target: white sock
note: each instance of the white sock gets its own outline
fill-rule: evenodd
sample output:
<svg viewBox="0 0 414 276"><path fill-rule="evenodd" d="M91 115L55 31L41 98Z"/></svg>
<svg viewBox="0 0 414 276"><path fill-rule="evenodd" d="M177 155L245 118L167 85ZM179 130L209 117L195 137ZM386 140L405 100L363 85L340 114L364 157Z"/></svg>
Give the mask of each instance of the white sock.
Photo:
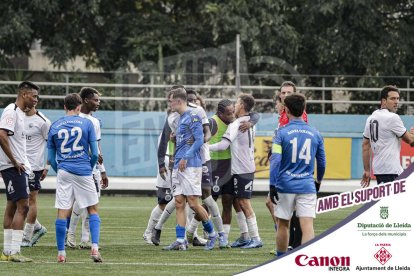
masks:
<svg viewBox="0 0 414 276"><path fill-rule="evenodd" d="M58 251L58 256L62 256L66 257L66 251L64 250L60 250L62 251Z"/></svg>
<svg viewBox="0 0 414 276"><path fill-rule="evenodd" d="M5 255L9 255L11 254L12 246L12 236L13 230L11 229L4 229L4 234L3 247L4 247L3 251Z"/></svg>
<svg viewBox="0 0 414 276"><path fill-rule="evenodd" d="M23 237L28 241L32 241L31 240L33 236L35 224L31 224L27 223L25 225Z"/></svg>
<svg viewBox="0 0 414 276"><path fill-rule="evenodd" d="M41 229L42 226L38 220L36 218L34 229L36 231L40 229Z"/></svg>
<svg viewBox="0 0 414 276"><path fill-rule="evenodd" d="M76 201L75 201L73 205L73 206L70 223L68 231L69 233L74 234L76 233L76 229L83 210L79 208L79 207Z"/></svg>
<svg viewBox="0 0 414 276"><path fill-rule="evenodd" d="M186 228L186 229L189 233L194 234L196 231L200 222L201 221L197 221L193 216L193 218Z"/></svg>
<svg viewBox="0 0 414 276"><path fill-rule="evenodd" d="M159 206L160 205L156 205L153 209L151 213L145 233L149 234L152 233L152 229L156 226L159 221L163 211Z"/></svg>
<svg viewBox="0 0 414 276"><path fill-rule="evenodd" d="M255 214L253 214L253 216L249 218L246 219L250 237L253 239L261 240L259 236L257 222Z"/></svg>
<svg viewBox="0 0 414 276"><path fill-rule="evenodd" d="M237 221L240 231L241 234L249 232L248 231L248 227L246 222L246 218L243 212L241 211L236 213L236 217Z"/></svg>
<svg viewBox="0 0 414 276"><path fill-rule="evenodd" d="M89 240L90 235L89 220L89 215L86 208L85 208L81 215L82 219L82 229L81 242L88 242Z"/></svg>
<svg viewBox="0 0 414 276"><path fill-rule="evenodd" d="M12 230L12 236L11 253L12 255L17 253L20 252L22 239L23 237L23 230Z"/></svg>
<svg viewBox="0 0 414 276"><path fill-rule="evenodd" d="M218 205L217 204L212 197L213 196L210 196L203 200L203 202L208 208L211 215L211 219L218 233L222 233L224 232L223 228L223 224L219 209Z"/></svg>
<svg viewBox="0 0 414 276"><path fill-rule="evenodd" d="M156 224L155 229L162 230L163 226L168 219L174 211L175 209L175 199L173 198L166 206L159 219L158 223Z"/></svg>
<svg viewBox="0 0 414 276"><path fill-rule="evenodd" d="M231 230L231 225L229 224L223 224L223 227L224 233L227 239L229 238L230 228Z"/></svg>

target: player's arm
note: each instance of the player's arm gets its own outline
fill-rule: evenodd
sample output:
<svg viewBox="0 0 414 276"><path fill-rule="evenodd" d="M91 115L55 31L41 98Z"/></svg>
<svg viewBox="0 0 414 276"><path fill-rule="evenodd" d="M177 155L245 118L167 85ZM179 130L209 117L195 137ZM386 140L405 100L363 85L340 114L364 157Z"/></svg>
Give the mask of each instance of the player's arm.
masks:
<svg viewBox="0 0 414 276"><path fill-rule="evenodd" d="M278 198L277 190L276 187L279 174L281 159L282 161L282 147L280 143L280 137L276 137L273 139L272 152L272 153L270 157L270 178L269 176L270 183L269 192L269 196L272 202L272 203L277 204Z"/></svg>
<svg viewBox="0 0 414 276"><path fill-rule="evenodd" d="M160 141L157 152L159 171L160 175L165 181L166 179L165 174L167 173L167 169L165 165L165 155L167 151L168 143L172 131L168 123L168 118L167 118L162 132Z"/></svg>
<svg viewBox="0 0 414 276"><path fill-rule="evenodd" d="M252 127L257 124L260 118L260 114L256 112L251 112L249 113L250 119L249 121L245 121L240 123L239 130L244 133L246 131Z"/></svg>
<svg viewBox="0 0 414 276"><path fill-rule="evenodd" d="M362 155L364 172L362 178L361 182L361 186L364 188L369 186L370 184L371 176L370 167L371 151L370 140L364 136L362 144Z"/></svg>
<svg viewBox="0 0 414 276"><path fill-rule="evenodd" d="M107 188L109 184L109 180L107 176L105 167L103 163L103 158L101 144L99 140L98 143L98 147L99 151L97 164L97 168L100 172L101 176L101 187L102 189L106 189Z"/></svg>
<svg viewBox="0 0 414 276"><path fill-rule="evenodd" d="M210 138L211 140L211 136L210 125L208 124L204 124L203 127L203 132L204 136L203 141L205 143L209 142Z"/></svg>
<svg viewBox="0 0 414 276"><path fill-rule="evenodd" d="M42 136L46 143L47 143L48 135L50 129L51 123L50 121L46 119L46 121L42 124L41 128L41 132ZM44 168L40 177L40 181L43 181L46 177L50 168L50 164L46 156L46 164ZM47 149L47 146L46 147ZM46 152L47 154L47 151Z"/></svg>
<svg viewBox="0 0 414 276"><path fill-rule="evenodd" d="M237 120L229 124L229 125L220 142L210 145L209 146L209 150L212 151L220 151L225 150L229 147L231 143L236 137L239 131L240 122Z"/></svg>
<svg viewBox="0 0 414 276"><path fill-rule="evenodd" d="M194 157L196 152L200 150L201 147L204 143L204 139L203 128L200 120L197 116L193 116L191 124L190 122L189 128L194 138L194 142L191 146L186 152L182 159L181 159L179 163L179 167L180 171L184 171L186 167L187 161L189 159Z"/></svg>
<svg viewBox="0 0 414 276"><path fill-rule="evenodd" d="M317 177L315 181L315 184L316 192L319 192L320 187L325 173L326 167L326 157L323 140L321 136L319 136L319 142L316 154L317 172Z"/></svg>
<svg viewBox="0 0 414 276"><path fill-rule="evenodd" d="M220 142L213 144L209 145L209 150L214 152L215 151L220 151L225 150L229 147L231 143L227 138L223 137L223 138Z"/></svg>
<svg viewBox="0 0 414 276"><path fill-rule="evenodd" d="M3 151L10 160L15 168L18 170L19 174L20 174L25 171L24 164L22 164L18 163L16 159L14 157L10 148L9 140L8 135L8 131L4 129L0 129L0 144Z"/></svg>
<svg viewBox="0 0 414 276"><path fill-rule="evenodd" d="M53 148L49 147L48 150L48 161L55 172L59 171L58 170L57 168L56 155L56 148Z"/></svg>
<svg viewBox="0 0 414 276"><path fill-rule="evenodd" d="M92 168L96 165L98 158L99 151L98 150L98 142L96 141L91 141L90 143L91 155L90 164Z"/></svg>

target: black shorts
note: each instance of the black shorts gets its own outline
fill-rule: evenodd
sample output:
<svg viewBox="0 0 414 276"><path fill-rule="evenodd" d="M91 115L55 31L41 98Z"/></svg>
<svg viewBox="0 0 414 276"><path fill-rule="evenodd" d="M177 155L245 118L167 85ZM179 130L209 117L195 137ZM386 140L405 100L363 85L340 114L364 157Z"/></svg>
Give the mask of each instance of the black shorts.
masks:
<svg viewBox="0 0 414 276"><path fill-rule="evenodd" d="M33 172L29 174L28 179L29 186L30 192L35 191L39 191L41 188L40 178L43 172L43 170L39 171L33 171Z"/></svg>
<svg viewBox="0 0 414 276"><path fill-rule="evenodd" d="M6 187L6 192L7 200L12 200L10 201L16 202L21 199L27 199L29 196L28 175L24 172L21 174L19 174L16 168L12 167L1 171L2 176Z"/></svg>
<svg viewBox="0 0 414 276"><path fill-rule="evenodd" d="M158 205L159 204L167 204L172 200L173 196L171 189L167 188L157 188Z"/></svg>
<svg viewBox="0 0 414 276"><path fill-rule="evenodd" d="M254 173L248 173L246 174L237 174L233 175L234 192L234 196L237 198L241 198L250 199L252 196L253 187Z"/></svg>
<svg viewBox="0 0 414 276"><path fill-rule="evenodd" d="M398 176L397 174L377 174L379 175L375 175L377 182L377 184L385 183L394 181Z"/></svg>
<svg viewBox="0 0 414 276"><path fill-rule="evenodd" d="M202 188L209 187L213 186L212 177L211 161L210 160L205 162L202 166Z"/></svg>
<svg viewBox="0 0 414 276"><path fill-rule="evenodd" d="M218 196L222 194L229 194L233 195L233 178L231 174L231 158L226 160L211 160L212 172L213 185L212 190L212 196Z"/></svg>

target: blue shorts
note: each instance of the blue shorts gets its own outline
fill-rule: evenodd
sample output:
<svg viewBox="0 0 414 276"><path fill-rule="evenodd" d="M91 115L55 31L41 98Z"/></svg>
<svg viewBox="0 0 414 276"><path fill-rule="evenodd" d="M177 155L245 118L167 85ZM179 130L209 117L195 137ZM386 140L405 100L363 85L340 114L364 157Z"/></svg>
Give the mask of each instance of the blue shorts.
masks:
<svg viewBox="0 0 414 276"><path fill-rule="evenodd" d="M253 187L254 173L249 173L245 174L237 174L233 175L233 181L234 187L233 185L234 191L234 195L237 199L238 198L250 199L252 196Z"/></svg>
<svg viewBox="0 0 414 276"><path fill-rule="evenodd" d="M11 167L2 171L1 172L6 188L6 192L7 200L12 200L10 201L16 202L22 199L27 199L29 196L28 175L24 172L20 175L15 167Z"/></svg>
<svg viewBox="0 0 414 276"><path fill-rule="evenodd" d="M43 170L39 171L33 171L33 172L29 174L28 180L30 192L34 191L38 191L41 189L40 178L43 172Z"/></svg>
<svg viewBox="0 0 414 276"><path fill-rule="evenodd" d="M205 162L202 166L202 188L209 187L213 186L212 177L211 161L210 160Z"/></svg>

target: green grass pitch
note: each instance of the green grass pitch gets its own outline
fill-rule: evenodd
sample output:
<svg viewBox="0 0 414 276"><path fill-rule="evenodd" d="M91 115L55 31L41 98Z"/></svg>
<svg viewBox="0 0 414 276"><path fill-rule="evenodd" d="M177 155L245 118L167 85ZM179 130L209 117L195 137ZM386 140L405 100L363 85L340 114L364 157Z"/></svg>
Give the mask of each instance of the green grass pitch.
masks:
<svg viewBox="0 0 414 276"><path fill-rule="evenodd" d="M246 250L236 249L216 249L206 252L203 248L190 246L188 251L163 252L162 248L175 240L175 213L171 216L162 233L160 246L147 245L142 238L150 213L156 202L156 197L136 196L102 196L99 211L102 223L100 245L104 264L94 264L89 257L89 250L67 249L67 263L63 264L56 263L57 252L55 240L55 228L54 224L57 212L54 208L54 195L40 195L39 201L39 221L48 229L48 233L33 248L23 248L22 253L26 256L34 259L34 263L20 263L0 262L0 275L99 275L103 276L114 275L232 275L275 258L268 252L275 247L275 232L271 217L265 205L265 196L256 195L252 200L258 223L260 236L264 242L263 248ZM343 219L358 208L359 206L334 211L318 215L315 221L315 234L318 235ZM234 213L229 242L234 241L238 236L238 229ZM0 201L0 212L4 214L5 200L5 195ZM77 237L77 242L80 242L80 229L78 226ZM0 235L1 246L4 235ZM202 235L200 226L198 233Z"/></svg>

